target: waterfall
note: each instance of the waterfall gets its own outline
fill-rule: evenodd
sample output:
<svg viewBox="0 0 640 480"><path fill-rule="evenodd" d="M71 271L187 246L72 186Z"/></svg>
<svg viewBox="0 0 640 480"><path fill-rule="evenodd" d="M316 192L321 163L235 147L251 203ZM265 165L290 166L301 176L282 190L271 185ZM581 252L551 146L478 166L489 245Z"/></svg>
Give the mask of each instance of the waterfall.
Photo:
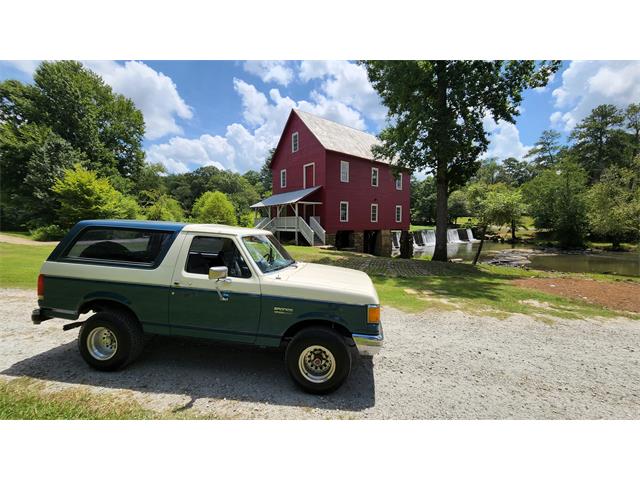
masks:
<svg viewBox="0 0 640 480"><path fill-rule="evenodd" d="M474 239L472 230L469 228L466 229L467 233L468 241L472 242L476 239Z"/></svg>
<svg viewBox="0 0 640 480"><path fill-rule="evenodd" d="M423 236L425 245L435 245L435 230L423 230Z"/></svg>
<svg viewBox="0 0 640 480"><path fill-rule="evenodd" d="M422 248L424 245L423 238L420 230L413 232L414 247L417 248Z"/></svg>
<svg viewBox="0 0 640 480"><path fill-rule="evenodd" d="M447 232L447 243L461 243L458 233L457 229L448 229Z"/></svg>

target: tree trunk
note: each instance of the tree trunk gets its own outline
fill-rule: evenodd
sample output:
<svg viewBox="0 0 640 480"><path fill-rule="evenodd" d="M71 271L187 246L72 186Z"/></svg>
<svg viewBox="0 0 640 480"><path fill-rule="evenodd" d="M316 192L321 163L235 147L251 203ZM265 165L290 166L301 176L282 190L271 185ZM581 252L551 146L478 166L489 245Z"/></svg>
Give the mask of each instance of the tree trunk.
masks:
<svg viewBox="0 0 640 480"><path fill-rule="evenodd" d="M476 265L478 260L480 256L484 241L487 228L488 227L484 226L482 228L480 242L478 248L478 249L473 260L472 265Z"/></svg>
<svg viewBox="0 0 640 480"><path fill-rule="evenodd" d="M621 243L619 239L618 238L614 238L612 242L612 249L615 251L621 250Z"/></svg>
<svg viewBox="0 0 640 480"><path fill-rule="evenodd" d="M439 166L437 177L436 221L436 239L432 261L447 261L447 237L448 215L448 204L447 200L448 189L445 175L441 178ZM441 165L439 161L437 165Z"/></svg>
<svg viewBox="0 0 640 480"><path fill-rule="evenodd" d="M434 151L436 158L436 239L432 261L447 261L447 237L448 215L448 170L449 158L451 154L448 147L448 118L449 114L447 103L447 64L443 61L437 61L435 66L437 78L437 119L434 134L438 140L437 147Z"/></svg>
<svg viewBox="0 0 640 480"><path fill-rule="evenodd" d="M516 236L516 224L515 220L512 220L511 225L511 238L512 244L515 244L517 239Z"/></svg>

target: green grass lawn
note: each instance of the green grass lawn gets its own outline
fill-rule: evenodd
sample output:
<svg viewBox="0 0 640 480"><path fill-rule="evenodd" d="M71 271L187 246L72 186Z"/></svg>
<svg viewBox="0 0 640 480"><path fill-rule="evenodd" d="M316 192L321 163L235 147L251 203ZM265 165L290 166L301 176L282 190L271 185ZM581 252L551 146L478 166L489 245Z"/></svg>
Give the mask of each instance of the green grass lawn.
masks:
<svg viewBox="0 0 640 480"><path fill-rule="evenodd" d="M421 276L403 277L379 274L379 270L369 272L377 289L382 303L410 312L420 312L431 308L456 309L502 317L514 313L533 314L547 314L564 318L575 318L593 316L613 317L615 312L583 302L515 286L510 283L512 279L530 277L558 277L591 278L603 281L638 281L638 278L626 278L602 274L584 274L554 273L505 267L434 262L426 262L422 260L384 259L392 266L420 262ZM0 243L0 287L35 289L39 269L53 248L49 246L16 245ZM296 260L340 266L347 266L370 256L358 253L323 249L315 247L288 246L287 249ZM543 307L534 305L544 303Z"/></svg>
<svg viewBox="0 0 640 480"><path fill-rule="evenodd" d="M112 394L113 393L100 394L90 393L86 387L75 387L52 391L47 388L47 382L26 377L21 377L10 380L0 379L0 420L53 420L57 419L74 420L107 420L126 419L130 420L153 419L217 419L224 418L213 414L204 415L188 410L182 412L179 408L162 412L155 412L144 408L136 401L127 397L126 393Z"/></svg>
<svg viewBox="0 0 640 480"><path fill-rule="evenodd" d="M598 274L555 273L509 267L434 262L394 259L390 262L421 262L422 275L409 277L371 275L383 305L389 305L407 312L419 312L433 308L449 310L455 309L502 318L518 313L536 316L543 320L550 316L562 318L609 317L618 316L616 312L588 303L513 285L511 281L519 278L548 277L591 278L602 281L638 281L638 278ZM347 266L352 259L368 255L349 252L321 249L314 247L287 246L294 259L302 261ZM630 315L639 319L640 315Z"/></svg>
<svg viewBox="0 0 640 480"><path fill-rule="evenodd" d="M42 264L46 259L55 246L49 245L20 245L0 243L0 287L35 289L38 273Z"/></svg>

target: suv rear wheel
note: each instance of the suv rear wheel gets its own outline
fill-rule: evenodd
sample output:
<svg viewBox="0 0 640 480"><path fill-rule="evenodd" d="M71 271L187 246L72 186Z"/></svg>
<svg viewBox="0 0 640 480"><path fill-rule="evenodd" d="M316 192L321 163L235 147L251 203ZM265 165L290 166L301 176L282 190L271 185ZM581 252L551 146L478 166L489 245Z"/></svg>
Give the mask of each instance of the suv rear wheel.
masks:
<svg viewBox="0 0 640 480"><path fill-rule="evenodd" d="M122 368L136 359L141 352L144 345L144 337L142 329L137 320L124 312L114 311L103 311L95 314L85 321L79 333L78 346L83 359L93 368L104 371L114 371Z"/></svg>
<svg viewBox="0 0 640 480"><path fill-rule="evenodd" d="M285 362L290 375L295 382L305 391L316 394L328 393L338 388L346 379L350 373L352 362L350 347L346 343L344 337L331 329L319 327L309 327L297 333L288 344L285 355Z"/></svg>

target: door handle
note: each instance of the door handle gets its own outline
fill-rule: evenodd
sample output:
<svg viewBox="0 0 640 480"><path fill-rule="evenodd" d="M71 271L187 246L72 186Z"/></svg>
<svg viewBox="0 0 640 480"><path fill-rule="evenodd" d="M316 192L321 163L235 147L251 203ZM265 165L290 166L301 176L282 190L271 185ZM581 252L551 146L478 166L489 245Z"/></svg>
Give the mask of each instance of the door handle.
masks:
<svg viewBox="0 0 640 480"><path fill-rule="evenodd" d="M227 302L229 299L229 293L227 292L223 292L220 287L221 282L222 283L229 283L227 284L233 283L231 279L227 277L228 278L224 278L216 280L216 290L218 294L220 301Z"/></svg>

